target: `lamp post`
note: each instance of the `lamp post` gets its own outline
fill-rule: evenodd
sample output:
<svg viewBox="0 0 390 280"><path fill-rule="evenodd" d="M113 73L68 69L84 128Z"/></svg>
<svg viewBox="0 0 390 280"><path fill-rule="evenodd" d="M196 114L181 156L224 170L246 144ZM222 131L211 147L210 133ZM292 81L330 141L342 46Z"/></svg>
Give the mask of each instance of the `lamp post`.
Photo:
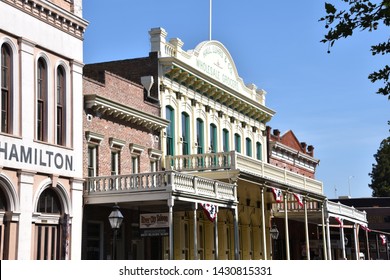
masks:
<svg viewBox="0 0 390 280"><path fill-rule="evenodd" d="M273 259L275 258L276 252L276 240L278 239L279 233L278 229L277 228L276 224L273 224L272 228L270 230L270 235L273 241Z"/></svg>
<svg viewBox="0 0 390 280"><path fill-rule="evenodd" d="M123 216L121 212L119 211L119 207L118 205L114 205L112 211L109 216L108 218L112 229L113 229L113 244L112 255L113 253L112 259L116 259L116 247L117 231L120 227L124 217Z"/></svg>

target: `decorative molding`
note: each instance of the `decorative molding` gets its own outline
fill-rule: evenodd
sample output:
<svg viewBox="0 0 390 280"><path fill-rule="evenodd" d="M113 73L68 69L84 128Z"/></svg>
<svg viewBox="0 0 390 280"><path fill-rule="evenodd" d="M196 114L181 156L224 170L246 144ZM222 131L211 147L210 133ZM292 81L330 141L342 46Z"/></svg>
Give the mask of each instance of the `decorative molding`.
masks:
<svg viewBox="0 0 390 280"><path fill-rule="evenodd" d="M115 137L110 137L109 140L110 148L112 148L120 150L125 146L126 142L126 141L114 138Z"/></svg>
<svg viewBox="0 0 390 280"><path fill-rule="evenodd" d="M140 145L134 143L130 143L129 147L130 151L130 153L135 154L140 154L144 151L144 147Z"/></svg>
<svg viewBox="0 0 390 280"><path fill-rule="evenodd" d="M86 131L85 134L86 139L88 143L97 144L99 145L104 138L104 135L97 133L89 131Z"/></svg>
<svg viewBox="0 0 390 280"><path fill-rule="evenodd" d="M162 151L160 150L158 150L150 148L148 150L149 157L156 160L160 160L162 155Z"/></svg>

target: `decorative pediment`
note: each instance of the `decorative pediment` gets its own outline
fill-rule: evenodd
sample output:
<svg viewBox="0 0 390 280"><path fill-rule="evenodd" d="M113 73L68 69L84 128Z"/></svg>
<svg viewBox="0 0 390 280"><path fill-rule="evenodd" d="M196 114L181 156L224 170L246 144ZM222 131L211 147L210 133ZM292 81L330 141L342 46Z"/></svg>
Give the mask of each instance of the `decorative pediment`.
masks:
<svg viewBox="0 0 390 280"><path fill-rule="evenodd" d="M91 94L93 95L86 95L84 96L86 108L90 108L96 112L124 121L134 124L142 126L152 130L159 130L163 129L167 127L170 122L165 119L161 118L155 115L149 114L137 109L132 108L97 95Z"/></svg>
<svg viewBox="0 0 390 280"><path fill-rule="evenodd" d="M101 143L101 142L104 138L104 136L105 135L90 131L86 131L85 134L86 139L88 143L97 144L97 145Z"/></svg>

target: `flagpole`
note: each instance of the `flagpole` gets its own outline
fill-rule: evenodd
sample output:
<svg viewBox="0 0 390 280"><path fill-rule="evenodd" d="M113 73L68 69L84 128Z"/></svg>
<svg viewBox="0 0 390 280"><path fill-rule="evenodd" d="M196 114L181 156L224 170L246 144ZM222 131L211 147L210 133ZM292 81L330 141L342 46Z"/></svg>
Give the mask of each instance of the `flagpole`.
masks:
<svg viewBox="0 0 390 280"><path fill-rule="evenodd" d="M210 5L209 12L210 10L209 19L209 39L211 42L212 36L212 0L210 0Z"/></svg>

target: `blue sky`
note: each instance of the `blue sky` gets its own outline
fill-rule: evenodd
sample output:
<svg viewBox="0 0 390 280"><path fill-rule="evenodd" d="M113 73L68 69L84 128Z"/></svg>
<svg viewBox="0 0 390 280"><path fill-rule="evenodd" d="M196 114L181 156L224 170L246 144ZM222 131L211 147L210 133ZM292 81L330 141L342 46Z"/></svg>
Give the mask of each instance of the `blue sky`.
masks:
<svg viewBox="0 0 390 280"><path fill-rule="evenodd" d="M277 1L245 0L240 1L226 0L212 0L212 39L220 41L229 51L244 82L253 83L267 92L266 105L277 112L268 125L285 133L291 129L300 141L314 146L315 157L321 160L315 177L324 183L325 194L330 198L349 194L353 197L371 197L371 190L368 186L374 158L381 141L389 136L390 102L386 97L374 93L381 84L373 84L366 78L370 73L383 67L389 61L387 56L372 57L369 46L388 39L388 30L382 29L371 33L357 31L353 37L336 42L329 55L327 51L327 44L319 43L326 31L323 23L317 20L325 15L324 0ZM90 63L147 56L150 50L148 31L154 27L163 27L168 33L168 38L180 38L184 43L183 50L193 49L201 42L209 39L209 0L190 1L186 0L144 0L140 1L116 0L108 2L101 0L83 0L83 16L89 23L84 40L84 63ZM340 0L327 0L337 4Z"/></svg>

